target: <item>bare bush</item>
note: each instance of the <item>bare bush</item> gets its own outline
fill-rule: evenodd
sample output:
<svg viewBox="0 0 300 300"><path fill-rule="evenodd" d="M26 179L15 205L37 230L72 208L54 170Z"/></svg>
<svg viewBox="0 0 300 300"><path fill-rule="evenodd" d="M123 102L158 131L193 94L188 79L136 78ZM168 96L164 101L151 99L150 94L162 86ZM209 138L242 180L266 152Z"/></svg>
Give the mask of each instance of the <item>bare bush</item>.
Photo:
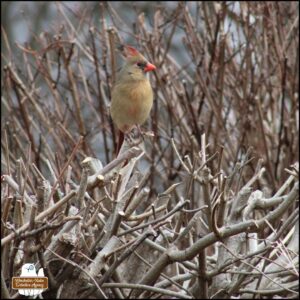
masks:
<svg viewBox="0 0 300 300"><path fill-rule="evenodd" d="M299 232L298 98L299 94L299 19L297 2L235 2L175 3L143 7L139 4L133 9L128 2L117 7L130 10L134 19L126 20L119 14L115 4L108 2L77 4L76 11L59 2L55 6L59 23L33 37L28 44L11 43L6 26L2 27L2 124L1 245L2 249L1 286L2 298L19 297L11 286L11 277L18 275L23 264L33 262L37 269L43 267L49 280L49 289L42 294L44 298L172 298L176 299L211 298L258 298L299 297L299 250L298 246ZM118 69L122 63L117 46L126 43L133 44L158 68L151 77L155 98L144 141L126 142L116 158L116 130L110 118L109 109L111 90Z"/></svg>

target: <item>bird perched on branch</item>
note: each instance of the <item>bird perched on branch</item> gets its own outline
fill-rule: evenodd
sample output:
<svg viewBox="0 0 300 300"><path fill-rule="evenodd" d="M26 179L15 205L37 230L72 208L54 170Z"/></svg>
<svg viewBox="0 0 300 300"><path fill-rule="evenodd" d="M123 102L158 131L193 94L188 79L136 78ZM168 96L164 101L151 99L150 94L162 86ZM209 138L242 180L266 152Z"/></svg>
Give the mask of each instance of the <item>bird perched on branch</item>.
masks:
<svg viewBox="0 0 300 300"><path fill-rule="evenodd" d="M117 149L118 154L124 139L124 134L128 133L136 126L142 125L148 119L153 102L153 94L151 86L146 74L148 72L157 69L154 65L147 61L145 57L134 48L127 45L122 48L127 61L117 76L117 78L112 90L112 100L110 109L112 120L119 130L119 139Z"/></svg>

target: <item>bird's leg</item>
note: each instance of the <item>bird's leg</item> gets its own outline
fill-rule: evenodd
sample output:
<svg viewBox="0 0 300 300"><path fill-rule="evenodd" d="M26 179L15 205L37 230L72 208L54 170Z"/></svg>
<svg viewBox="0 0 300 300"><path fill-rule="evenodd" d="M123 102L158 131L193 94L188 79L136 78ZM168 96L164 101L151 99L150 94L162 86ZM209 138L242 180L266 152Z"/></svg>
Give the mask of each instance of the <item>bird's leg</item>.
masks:
<svg viewBox="0 0 300 300"><path fill-rule="evenodd" d="M136 124L136 129L137 131L134 130L128 131L125 133L125 139L127 143L131 146L136 146L140 144L140 143L145 141L144 138L144 134L148 135L150 134L146 133L143 132L138 124Z"/></svg>
<svg viewBox="0 0 300 300"><path fill-rule="evenodd" d="M126 143L128 146L129 147L133 147L139 144L140 142L141 141L136 141L135 137L134 136L134 132L132 131L128 132L125 135L125 139Z"/></svg>
<svg viewBox="0 0 300 300"><path fill-rule="evenodd" d="M137 124L136 126L138 131L137 133L135 129L133 129L125 134L125 139L128 144L132 147L132 146L136 146L140 144L141 143L143 138L142 133ZM142 140L141 138L142 135Z"/></svg>
<svg viewBox="0 0 300 300"><path fill-rule="evenodd" d="M134 143L134 140L132 136L131 132L127 132L125 135L125 139L127 143L128 142L130 144Z"/></svg>

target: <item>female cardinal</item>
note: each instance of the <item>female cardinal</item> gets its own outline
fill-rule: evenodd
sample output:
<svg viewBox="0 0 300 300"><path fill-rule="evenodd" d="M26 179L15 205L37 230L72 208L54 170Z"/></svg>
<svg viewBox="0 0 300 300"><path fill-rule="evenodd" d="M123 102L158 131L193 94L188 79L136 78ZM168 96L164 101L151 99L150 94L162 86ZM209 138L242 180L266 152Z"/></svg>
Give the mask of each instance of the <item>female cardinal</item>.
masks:
<svg viewBox="0 0 300 300"><path fill-rule="evenodd" d="M124 139L124 133L129 133L134 126L138 126L144 123L148 117L153 103L153 92L149 81L146 76L146 72L157 69L154 65L148 62L143 55L142 55L134 48L128 45L123 47L126 58L126 63L119 73L115 84L112 89L111 116L114 123L120 131L117 152L118 154Z"/></svg>

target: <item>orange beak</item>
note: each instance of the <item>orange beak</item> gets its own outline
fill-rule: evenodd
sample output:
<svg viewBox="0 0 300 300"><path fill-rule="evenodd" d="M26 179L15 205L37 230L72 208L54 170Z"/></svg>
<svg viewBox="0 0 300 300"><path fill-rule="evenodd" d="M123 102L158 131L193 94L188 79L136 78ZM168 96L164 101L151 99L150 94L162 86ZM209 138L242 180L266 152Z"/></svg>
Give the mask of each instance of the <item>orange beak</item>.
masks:
<svg viewBox="0 0 300 300"><path fill-rule="evenodd" d="M144 72L147 72L152 71L156 69L156 66L150 63L147 63L146 67L144 68Z"/></svg>

